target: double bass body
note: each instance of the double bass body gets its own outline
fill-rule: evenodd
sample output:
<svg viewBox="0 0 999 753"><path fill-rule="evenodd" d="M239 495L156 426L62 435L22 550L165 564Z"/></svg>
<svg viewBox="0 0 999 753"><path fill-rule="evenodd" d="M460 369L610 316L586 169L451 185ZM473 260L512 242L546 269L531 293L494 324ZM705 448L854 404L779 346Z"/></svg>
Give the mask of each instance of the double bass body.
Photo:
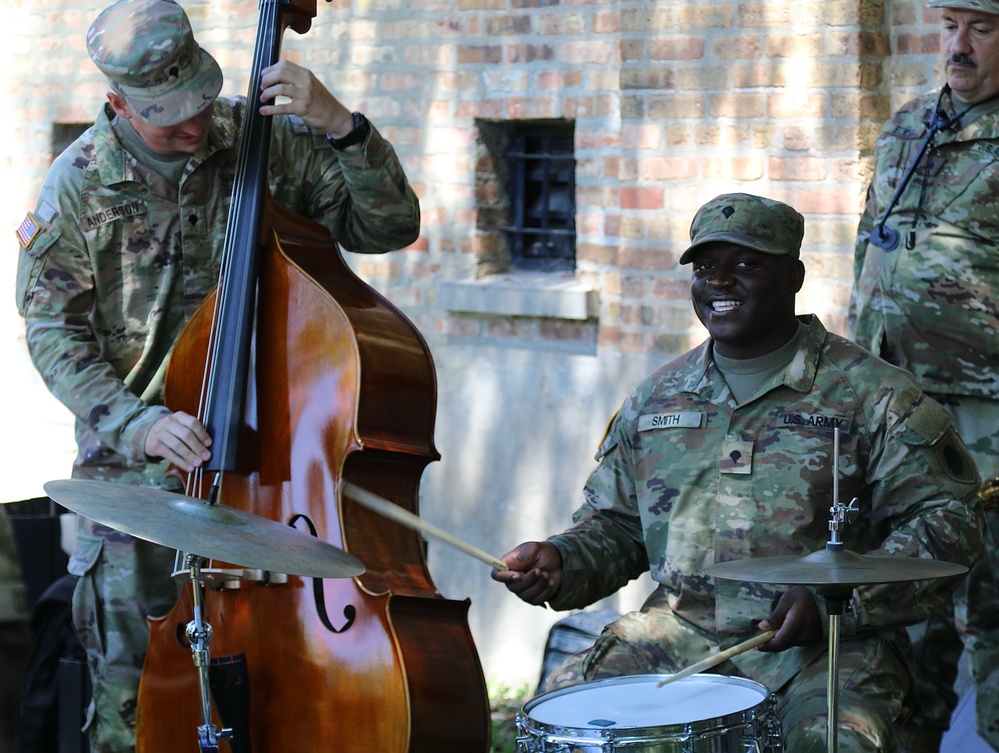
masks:
<svg viewBox="0 0 999 753"><path fill-rule="evenodd" d="M273 241L262 258L253 362L237 473L226 472L220 502L283 522L306 516L322 539L360 558L367 570L358 578L326 580L318 585L292 575L284 585L249 584L206 594L206 619L214 628L213 656L221 650L245 654L249 677L250 739L254 753L292 750L306 742L335 741L337 751L483 751L488 749L489 712L481 669L466 623L467 603L443 599L431 581L419 535L339 497L339 486L347 479L415 512L420 478L426 465L438 457L432 443L436 386L430 353L414 326L353 274L333 250L337 263L331 266L329 233L319 225L307 236L300 217L292 229L268 231ZM189 649L177 636L189 618L183 597L170 614L150 622L150 643L140 689L136 748L143 753L182 751L198 725L197 687ZM211 315L210 299L199 310L176 347L168 374L167 403L176 410L196 411ZM286 222L293 219L274 205L269 216Z"/></svg>

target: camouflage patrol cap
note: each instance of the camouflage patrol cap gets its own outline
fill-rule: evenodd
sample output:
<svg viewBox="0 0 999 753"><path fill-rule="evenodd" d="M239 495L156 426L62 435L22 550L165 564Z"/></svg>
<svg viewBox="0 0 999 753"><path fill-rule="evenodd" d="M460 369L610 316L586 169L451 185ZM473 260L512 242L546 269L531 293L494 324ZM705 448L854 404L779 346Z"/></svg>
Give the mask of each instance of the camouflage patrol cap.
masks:
<svg viewBox="0 0 999 753"><path fill-rule="evenodd" d="M695 215L690 228L691 244L680 258L680 264L690 263L695 249L710 242L721 241L731 243L772 255L788 255L798 260L804 229L803 216L786 204L775 200L742 193L721 195L704 204Z"/></svg>
<svg viewBox="0 0 999 753"><path fill-rule="evenodd" d="M999 15L999 0L929 0L928 7L934 8L939 7L973 10L985 13Z"/></svg>
<svg viewBox="0 0 999 753"><path fill-rule="evenodd" d="M214 101L222 87L222 73L216 61L196 43L187 15L174 0L120 0L101 12L88 31L87 46L91 58L141 121L158 126L174 125L194 117Z"/></svg>

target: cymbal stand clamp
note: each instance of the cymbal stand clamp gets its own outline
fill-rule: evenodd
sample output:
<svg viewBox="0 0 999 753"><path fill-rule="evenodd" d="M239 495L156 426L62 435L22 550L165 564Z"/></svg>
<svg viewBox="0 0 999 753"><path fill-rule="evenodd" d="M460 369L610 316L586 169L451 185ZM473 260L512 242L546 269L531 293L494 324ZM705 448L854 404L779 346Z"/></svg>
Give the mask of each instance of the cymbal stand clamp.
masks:
<svg viewBox="0 0 999 753"><path fill-rule="evenodd" d="M191 647L194 664L197 670L202 717L202 723L198 728L199 747L200 753L218 753L219 748L218 740L232 740L232 729L224 728L218 731L212 721L208 672L209 664L209 646L213 636L212 626L203 619L203 588L201 582L201 566L204 559L197 555L186 553L192 586L194 603L194 618L186 627L186 637Z"/></svg>

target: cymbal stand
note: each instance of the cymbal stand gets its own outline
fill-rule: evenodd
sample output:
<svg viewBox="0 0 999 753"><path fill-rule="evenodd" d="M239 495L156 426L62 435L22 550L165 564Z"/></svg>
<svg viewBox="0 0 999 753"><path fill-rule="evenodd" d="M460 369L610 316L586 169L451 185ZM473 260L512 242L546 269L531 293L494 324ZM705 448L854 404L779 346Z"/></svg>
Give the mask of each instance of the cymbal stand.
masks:
<svg viewBox="0 0 999 753"><path fill-rule="evenodd" d="M838 688L839 666L840 624L841 617L852 594L852 589L831 587L827 590L822 589L817 592L825 599L829 618L829 661L827 685L827 753L836 753L838 742Z"/></svg>
<svg viewBox="0 0 999 753"><path fill-rule="evenodd" d="M836 753L838 749L838 697L839 659L841 618L852 595L853 586L831 585L815 589L826 601L829 623L828 671L827 686L827 753ZM831 517L829 523L830 539L825 546L828 551L840 551L845 547L840 537L840 532L848 520L847 514L855 510L856 497L851 501L848 507L839 502L839 450L840 440L839 427L834 428L833 472L833 504L830 509Z"/></svg>
<svg viewBox="0 0 999 753"><path fill-rule="evenodd" d="M192 586L194 602L194 619L186 625L186 637L191 647L194 664L198 671L198 679L203 723L198 727L199 749L201 753L218 753L219 749L218 741L232 739L232 729L224 728L218 731L211 720L211 707L208 672L209 664L209 652L208 648L213 636L213 630L209 623L203 620L203 590L201 582L201 566L204 558L186 552Z"/></svg>

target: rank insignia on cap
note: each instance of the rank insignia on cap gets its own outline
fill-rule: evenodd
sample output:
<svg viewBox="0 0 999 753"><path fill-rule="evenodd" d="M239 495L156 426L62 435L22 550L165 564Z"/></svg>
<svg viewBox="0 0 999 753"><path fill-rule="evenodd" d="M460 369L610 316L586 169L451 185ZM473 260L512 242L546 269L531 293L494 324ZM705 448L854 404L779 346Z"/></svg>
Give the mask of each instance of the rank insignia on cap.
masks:
<svg viewBox="0 0 999 753"><path fill-rule="evenodd" d="M34 216L29 211L25 218L15 231L21 244L25 249L29 248L31 244L40 231L40 227Z"/></svg>

